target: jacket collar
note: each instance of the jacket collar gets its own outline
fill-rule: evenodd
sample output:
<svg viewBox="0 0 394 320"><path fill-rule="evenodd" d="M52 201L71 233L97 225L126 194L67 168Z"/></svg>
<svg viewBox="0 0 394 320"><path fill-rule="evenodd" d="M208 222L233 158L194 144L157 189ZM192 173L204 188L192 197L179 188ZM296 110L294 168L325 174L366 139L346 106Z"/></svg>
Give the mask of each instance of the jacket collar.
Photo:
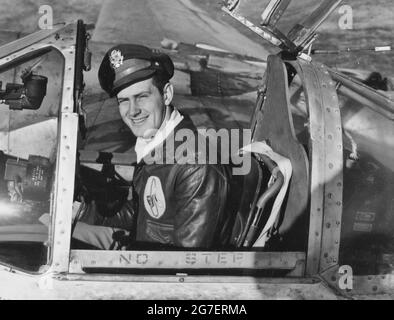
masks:
<svg viewBox="0 0 394 320"><path fill-rule="evenodd" d="M191 120L188 116L177 111L178 115L176 117L177 121L173 122L178 124L173 129L169 126L170 130L158 140L158 143L152 144L146 149L148 152L144 156L137 164L142 166L148 164L174 164L180 162L185 161L184 152L187 152L187 159L191 158L195 159L197 147L195 142L198 142L197 135L198 137L198 131ZM175 141L175 138L178 131L183 129L188 129L187 133L193 135L193 139L188 139L181 141ZM182 133L183 140L185 138Z"/></svg>
<svg viewBox="0 0 394 320"><path fill-rule="evenodd" d="M135 149L137 156L137 164L139 162L156 148L161 145L182 121L184 117L178 110L167 105L165 118L162 124L154 136L150 138L146 138L138 137L136 142Z"/></svg>

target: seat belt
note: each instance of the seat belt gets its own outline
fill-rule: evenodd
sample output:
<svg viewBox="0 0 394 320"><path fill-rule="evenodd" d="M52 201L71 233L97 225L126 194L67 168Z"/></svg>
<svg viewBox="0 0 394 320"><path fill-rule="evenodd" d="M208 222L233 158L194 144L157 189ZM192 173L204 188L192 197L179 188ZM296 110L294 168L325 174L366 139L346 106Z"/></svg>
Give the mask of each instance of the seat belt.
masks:
<svg viewBox="0 0 394 320"><path fill-rule="evenodd" d="M270 236L272 230L279 217L280 210L287 192L292 174L292 166L290 160L276 153L264 142L254 142L240 149L241 152L247 152L265 155L277 164L280 171L284 177L284 182L275 200L269 217L262 231L255 242L254 241L253 247L264 247ZM274 177L272 176L267 186L271 186L274 182Z"/></svg>

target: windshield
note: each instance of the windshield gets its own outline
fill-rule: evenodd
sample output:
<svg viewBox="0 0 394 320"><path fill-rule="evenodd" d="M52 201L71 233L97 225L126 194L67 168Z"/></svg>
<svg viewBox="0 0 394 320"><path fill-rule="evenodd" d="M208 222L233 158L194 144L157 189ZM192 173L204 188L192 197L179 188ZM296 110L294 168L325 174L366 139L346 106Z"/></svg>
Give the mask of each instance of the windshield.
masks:
<svg viewBox="0 0 394 320"><path fill-rule="evenodd" d="M61 102L63 71L64 60L61 54L53 50L33 59L29 59L5 71L0 74L2 103L0 103L0 263L4 263L30 271L39 271L41 267L47 264L49 255L48 244L54 189L58 131L58 119ZM44 95L37 99L37 92Z"/></svg>

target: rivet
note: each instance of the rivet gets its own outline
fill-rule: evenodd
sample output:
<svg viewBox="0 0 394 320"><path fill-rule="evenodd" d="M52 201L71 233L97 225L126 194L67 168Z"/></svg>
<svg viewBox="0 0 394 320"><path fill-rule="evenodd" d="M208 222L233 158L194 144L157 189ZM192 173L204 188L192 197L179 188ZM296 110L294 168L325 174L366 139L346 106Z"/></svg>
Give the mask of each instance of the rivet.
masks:
<svg viewBox="0 0 394 320"><path fill-rule="evenodd" d="M372 290L375 291L379 290L378 289L378 287L377 286L373 286Z"/></svg>
<svg viewBox="0 0 394 320"><path fill-rule="evenodd" d="M328 135L328 139L331 140L333 139L333 137L330 133L330 135Z"/></svg>
<svg viewBox="0 0 394 320"><path fill-rule="evenodd" d="M330 168L328 169L333 169L334 167L335 166L331 163L330 162L328 166Z"/></svg>

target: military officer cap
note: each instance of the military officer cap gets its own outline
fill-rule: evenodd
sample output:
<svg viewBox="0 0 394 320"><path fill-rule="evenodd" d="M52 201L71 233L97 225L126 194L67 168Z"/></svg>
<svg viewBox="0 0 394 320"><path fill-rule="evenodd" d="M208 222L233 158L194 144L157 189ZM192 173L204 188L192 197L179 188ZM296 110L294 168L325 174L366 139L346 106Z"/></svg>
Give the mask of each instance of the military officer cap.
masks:
<svg viewBox="0 0 394 320"><path fill-rule="evenodd" d="M133 84L150 78L155 74L161 74L164 78L171 79L174 73L174 66L172 61L169 56L155 49L151 49L142 45L128 44L120 44L110 49L104 57L100 66L98 74L100 84L103 89L112 97L125 88Z"/></svg>

